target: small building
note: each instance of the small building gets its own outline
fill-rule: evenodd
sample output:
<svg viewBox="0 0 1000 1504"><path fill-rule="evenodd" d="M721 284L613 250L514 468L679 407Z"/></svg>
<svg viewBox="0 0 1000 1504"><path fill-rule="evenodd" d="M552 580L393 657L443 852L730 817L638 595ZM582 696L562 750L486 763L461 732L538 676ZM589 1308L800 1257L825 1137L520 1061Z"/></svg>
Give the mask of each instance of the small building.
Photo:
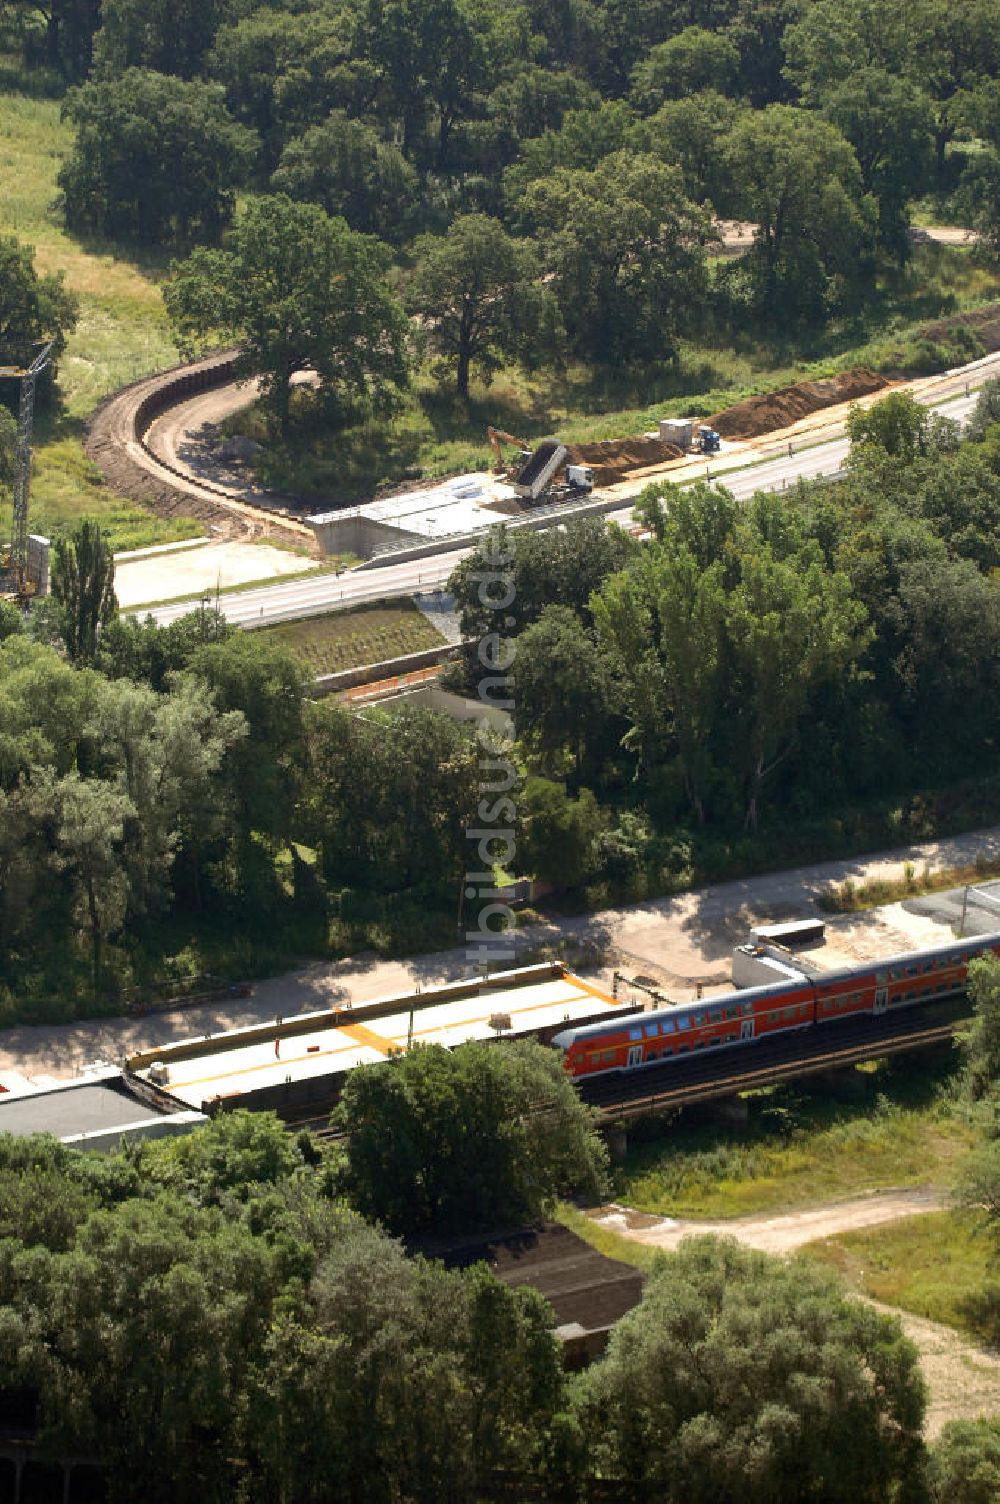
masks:
<svg viewBox="0 0 1000 1504"><path fill-rule="evenodd" d="M75 1148L99 1151L115 1151L121 1142L182 1134L207 1121L205 1115L170 1097L153 1086L108 1064L94 1069L80 1078L48 1085L16 1088L0 1096L0 1132L21 1136L48 1134Z"/></svg>

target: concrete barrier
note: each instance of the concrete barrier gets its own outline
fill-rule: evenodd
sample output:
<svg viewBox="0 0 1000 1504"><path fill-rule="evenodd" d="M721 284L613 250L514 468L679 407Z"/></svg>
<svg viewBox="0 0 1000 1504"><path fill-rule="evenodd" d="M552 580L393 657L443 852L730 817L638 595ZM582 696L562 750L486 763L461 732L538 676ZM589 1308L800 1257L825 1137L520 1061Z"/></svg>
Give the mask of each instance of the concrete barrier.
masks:
<svg viewBox="0 0 1000 1504"><path fill-rule="evenodd" d="M442 663L458 655L460 648L452 643L376 663L319 676L314 680L310 693L312 698L319 698L364 684L373 684L385 679L396 678L415 671Z"/></svg>

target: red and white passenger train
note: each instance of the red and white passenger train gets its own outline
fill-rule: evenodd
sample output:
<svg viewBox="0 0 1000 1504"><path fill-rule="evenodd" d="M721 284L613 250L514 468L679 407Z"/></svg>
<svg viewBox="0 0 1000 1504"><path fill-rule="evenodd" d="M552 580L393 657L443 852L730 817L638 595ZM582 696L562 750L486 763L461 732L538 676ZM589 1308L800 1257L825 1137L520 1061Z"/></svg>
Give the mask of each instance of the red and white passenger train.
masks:
<svg viewBox="0 0 1000 1504"><path fill-rule="evenodd" d="M743 1046L770 1035L806 1029L852 1016L884 1016L910 1005L961 995L965 987L969 962L980 955L1000 955L1000 934L991 934L811 978L742 990L687 1005L628 1015L560 1031L551 1042L564 1053L564 1066L573 1077L586 1077L614 1071L629 1070L714 1048Z"/></svg>

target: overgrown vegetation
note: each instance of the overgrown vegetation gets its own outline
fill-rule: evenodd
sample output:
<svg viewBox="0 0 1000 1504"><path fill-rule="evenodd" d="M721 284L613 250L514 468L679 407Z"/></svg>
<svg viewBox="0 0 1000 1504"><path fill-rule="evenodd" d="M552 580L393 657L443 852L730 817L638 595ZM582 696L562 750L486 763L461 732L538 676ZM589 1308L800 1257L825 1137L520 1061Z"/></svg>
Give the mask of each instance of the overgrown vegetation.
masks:
<svg viewBox="0 0 1000 1504"><path fill-rule="evenodd" d="M945 1191L953 1184L958 1165L975 1141L975 1131L954 1088L954 1062L944 1061L931 1070L923 1057L916 1063L881 1064L877 1070L856 1072L855 1090L846 1082L842 1093L809 1089L808 1083L749 1098L749 1126L741 1133L685 1115L677 1122L638 1123L630 1132L627 1157L613 1172L613 1197L636 1210L667 1216L716 1219L802 1208L879 1189L927 1185Z"/></svg>
<svg viewBox="0 0 1000 1504"><path fill-rule="evenodd" d="M920 1434L924 1406L916 1354L893 1320L845 1300L826 1275L705 1239L654 1265L640 1307L623 1322L604 1359L575 1379L562 1368L550 1308L536 1291L507 1289L481 1264L458 1274L413 1257L344 1200L340 1159L267 1116L234 1112L182 1139L137 1145L108 1156L78 1154L52 1140L7 1138L0 1146L0 1224L5 1238L4 1319L8 1340L0 1356L0 1397L5 1413L48 1459L84 1455L96 1464L109 1504L144 1498L152 1504L216 1504L249 1490L264 1504L382 1504L389 1498L475 1504L499 1487L581 1501L597 1486L632 1497L650 1485L669 1504L688 1504L696 1477L709 1497L736 1498L749 1465L772 1497L846 1497L879 1504L899 1486L916 1487L929 1461ZM513 1167L533 1179L545 1132L510 1143ZM501 1082L509 1048L472 1047ZM441 1127L462 1133L446 1092L437 1109ZM422 1165L399 1160L392 1168L418 1191ZM780 1411L785 1436L809 1435L809 1445L774 1443L774 1418ZM724 1432L730 1444L702 1451L698 1438ZM630 1417L642 1415L641 1445L632 1444ZM475 1185L466 1186L466 1201L474 1216Z"/></svg>
<svg viewBox="0 0 1000 1504"><path fill-rule="evenodd" d="M374 663L441 646L444 640L433 625L412 602L400 601L389 604L378 604L301 620L264 630L264 635L284 644L299 658L314 676Z"/></svg>

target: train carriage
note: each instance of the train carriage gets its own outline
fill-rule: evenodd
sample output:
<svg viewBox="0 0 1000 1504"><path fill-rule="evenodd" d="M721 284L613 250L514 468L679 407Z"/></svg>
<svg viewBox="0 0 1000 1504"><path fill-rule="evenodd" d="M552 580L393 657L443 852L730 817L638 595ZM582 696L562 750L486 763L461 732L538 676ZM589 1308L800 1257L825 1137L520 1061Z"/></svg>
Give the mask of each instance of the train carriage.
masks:
<svg viewBox="0 0 1000 1504"><path fill-rule="evenodd" d="M635 1069L703 1051L744 1046L768 1035L806 1029L853 1016L883 1016L912 1005L959 996L966 986L968 963L977 956L990 953L1000 956L1000 933L958 941L923 952L899 955L877 963L839 970L822 977L742 990L664 1010L620 1014L605 1021L563 1029L551 1041L563 1052L565 1069L576 1078Z"/></svg>

